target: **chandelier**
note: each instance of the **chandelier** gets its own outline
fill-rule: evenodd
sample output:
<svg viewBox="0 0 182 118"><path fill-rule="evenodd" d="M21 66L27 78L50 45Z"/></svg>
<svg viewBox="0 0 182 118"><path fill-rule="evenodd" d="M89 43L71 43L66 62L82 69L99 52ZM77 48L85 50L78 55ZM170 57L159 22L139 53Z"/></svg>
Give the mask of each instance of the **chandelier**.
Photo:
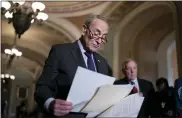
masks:
<svg viewBox="0 0 182 118"><path fill-rule="evenodd" d="M48 15L47 14L42 12L45 8L45 5L43 3L39 2L22 2L8 1L6 2L2 2L1 13L8 19L8 23L12 23L15 30L16 35L17 35L19 39L23 33L28 30L31 25L31 23L35 23L33 22L38 21L39 23L48 19ZM15 42L16 44L16 41Z"/></svg>
<svg viewBox="0 0 182 118"><path fill-rule="evenodd" d="M9 69L10 68L12 64L14 59L19 57L22 56L22 52L17 50L16 47L17 38L19 38L20 39L22 34L27 31L30 27L32 23L36 22L40 23L48 19L48 15L47 14L42 12L45 8L45 6L43 3L39 2L34 2L26 1L28 2L20 1L22 2L15 1L11 0L13 1L3 1L2 4L1 9L1 13L4 17L8 19L8 22L9 24L12 23L15 30L15 36L13 44L11 49L5 49L4 51L8 59L7 65L7 69Z"/></svg>

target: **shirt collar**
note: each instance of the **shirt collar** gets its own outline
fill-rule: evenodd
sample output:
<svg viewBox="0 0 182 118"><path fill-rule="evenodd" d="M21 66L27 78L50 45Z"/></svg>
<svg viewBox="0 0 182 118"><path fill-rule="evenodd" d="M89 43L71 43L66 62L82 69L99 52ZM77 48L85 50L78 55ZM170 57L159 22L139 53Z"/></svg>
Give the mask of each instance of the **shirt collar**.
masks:
<svg viewBox="0 0 182 118"><path fill-rule="evenodd" d="M130 80L131 81L135 83L136 85L137 81L137 77L136 79Z"/></svg>
<svg viewBox="0 0 182 118"><path fill-rule="evenodd" d="M87 51L84 49L82 44L80 40L78 40L78 44L80 49L83 54Z"/></svg>
<svg viewBox="0 0 182 118"><path fill-rule="evenodd" d="M137 78L133 80L132 81L136 83L137 82Z"/></svg>

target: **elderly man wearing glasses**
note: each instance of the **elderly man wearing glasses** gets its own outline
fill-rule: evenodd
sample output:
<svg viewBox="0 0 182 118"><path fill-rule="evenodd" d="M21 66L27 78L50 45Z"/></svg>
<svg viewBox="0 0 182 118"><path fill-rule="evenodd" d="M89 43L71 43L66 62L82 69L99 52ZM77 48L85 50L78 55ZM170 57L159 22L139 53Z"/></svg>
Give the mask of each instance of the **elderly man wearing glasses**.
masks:
<svg viewBox="0 0 182 118"><path fill-rule="evenodd" d="M85 21L82 34L79 40L78 40L73 43L62 44L54 45L51 49L48 58L45 63L43 71L36 85L35 98L36 101L46 114L50 116L61 116L66 118L69 117L77 117L81 114L73 114L69 112L72 110L72 103L65 101L67 97L70 88L77 68L79 66L89 69L96 72L111 76L112 72L106 60L101 56L97 53L100 49L103 44L107 43L106 37L108 33L109 27L107 22L103 16L97 15L90 15Z"/></svg>

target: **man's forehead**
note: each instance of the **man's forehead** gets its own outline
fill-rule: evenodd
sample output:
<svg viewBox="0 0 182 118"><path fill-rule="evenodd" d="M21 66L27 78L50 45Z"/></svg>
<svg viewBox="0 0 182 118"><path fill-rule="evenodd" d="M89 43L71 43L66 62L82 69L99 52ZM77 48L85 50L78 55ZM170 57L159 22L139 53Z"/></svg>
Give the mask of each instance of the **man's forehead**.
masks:
<svg viewBox="0 0 182 118"><path fill-rule="evenodd" d="M94 19L91 23L91 25L96 26L107 26L108 28L108 24L106 23L107 22L101 19L96 19L98 18Z"/></svg>
<svg viewBox="0 0 182 118"><path fill-rule="evenodd" d="M107 23L104 21L100 19L94 19L91 24L90 27L94 29L98 30L104 33L105 34L107 34L109 29L107 28L109 28Z"/></svg>
<svg viewBox="0 0 182 118"><path fill-rule="evenodd" d="M137 66L136 62L134 61L130 61L125 65L128 66Z"/></svg>

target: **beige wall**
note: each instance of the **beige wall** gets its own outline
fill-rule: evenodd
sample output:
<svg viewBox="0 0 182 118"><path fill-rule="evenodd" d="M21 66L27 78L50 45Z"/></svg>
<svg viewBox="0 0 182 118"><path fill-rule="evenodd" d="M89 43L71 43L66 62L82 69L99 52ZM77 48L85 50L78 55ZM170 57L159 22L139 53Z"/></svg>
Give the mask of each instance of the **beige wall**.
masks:
<svg viewBox="0 0 182 118"><path fill-rule="evenodd" d="M177 56L176 47L172 52L171 57L172 63L173 77L174 80L178 78L179 77L178 74L178 67L177 60Z"/></svg>

